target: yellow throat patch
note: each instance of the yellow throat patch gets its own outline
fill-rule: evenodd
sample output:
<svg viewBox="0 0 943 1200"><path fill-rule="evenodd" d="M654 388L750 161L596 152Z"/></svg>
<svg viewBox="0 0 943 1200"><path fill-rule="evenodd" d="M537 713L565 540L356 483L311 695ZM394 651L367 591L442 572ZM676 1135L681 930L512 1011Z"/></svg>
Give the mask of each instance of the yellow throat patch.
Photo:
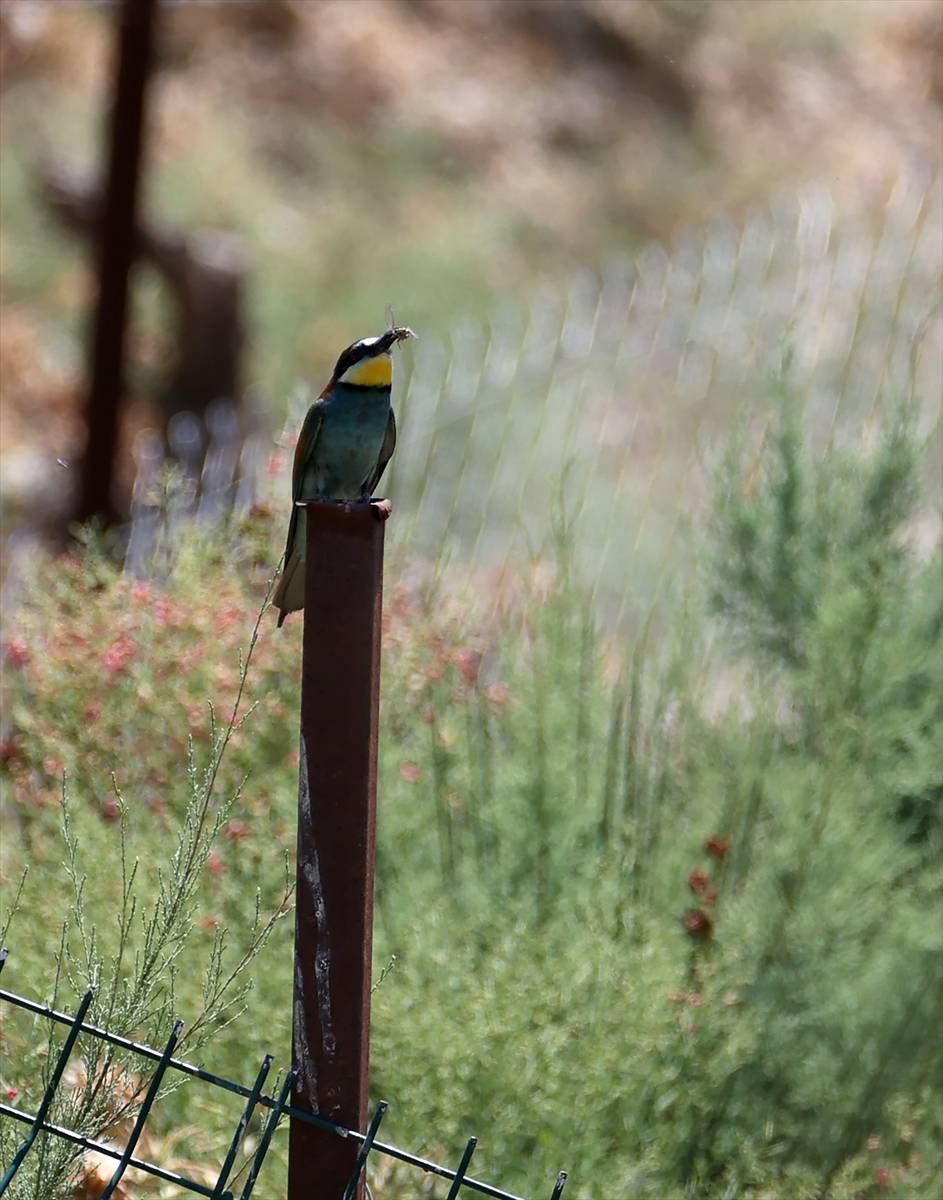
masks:
<svg viewBox="0 0 943 1200"><path fill-rule="evenodd" d="M365 387L390 387L392 383L392 360L389 354L381 354L376 356L364 359L347 369L341 377L339 382Z"/></svg>

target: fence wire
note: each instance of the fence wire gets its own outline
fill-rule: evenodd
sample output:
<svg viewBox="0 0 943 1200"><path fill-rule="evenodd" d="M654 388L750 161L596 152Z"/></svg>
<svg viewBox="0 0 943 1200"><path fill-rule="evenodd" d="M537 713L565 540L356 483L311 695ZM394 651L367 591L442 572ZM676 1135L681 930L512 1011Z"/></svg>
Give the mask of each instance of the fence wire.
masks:
<svg viewBox="0 0 943 1200"><path fill-rule="evenodd" d="M784 375L789 392L804 404L810 432L819 442L859 432L881 414L884 400L923 396L928 422L938 422L943 373L940 298L943 263L940 180L901 179L878 220L842 216L824 185L781 196L738 228L725 218L667 250L656 243L611 262L601 273L577 272L562 284L547 282L522 301L501 301L482 319L462 314L440 336L425 330L403 358L395 394L400 441L382 486L398 510L390 531L391 548L435 563L448 555L500 579L516 562L546 545L555 504L581 523L578 565L599 600L624 611L629 586L642 602L650 600L679 530L702 509L708 497L718 438L739 420L755 431L764 428L776 396L772 378ZM287 502L289 452L311 396L302 388L291 401L274 459L271 439L257 434L241 443L223 407L210 414L211 443L200 484L168 511L153 504L154 484L165 453L155 435L141 438L128 567L140 571L157 544L172 548L174 523L196 511L208 517L262 496L276 504ZM185 414L170 434L175 457L188 462L194 431Z"/></svg>
<svg viewBox="0 0 943 1200"><path fill-rule="evenodd" d="M367 1175L370 1156L384 1156L449 1182L447 1200L458 1200L462 1192L487 1196L495 1200L519 1200L523 1198L468 1174L478 1138L469 1138L458 1165L453 1169L380 1140L377 1134L390 1105L379 1102L366 1132L356 1131L288 1103L295 1072L288 1070L277 1092L267 1093L263 1090L272 1065L272 1055L266 1055L251 1087L172 1057L184 1025L175 1021L162 1051L112 1033L84 1021L95 994L89 988L75 1013L69 1015L0 987L0 1001L69 1028L47 1080L38 1107L33 1114L0 1100L0 1117L28 1126L27 1134L0 1178L0 1197L4 1196L28 1155L45 1134L116 1161L114 1172L100 1193L100 1200L111 1198L129 1169L169 1182L181 1190L215 1200L250 1200L278 1126L284 1115L360 1145L342 1200L353 1200L360 1180ZM244 1107L233 1133L228 1150L212 1186L169 1168L138 1157L134 1153L168 1071L188 1076L243 1098ZM157 1064L143 1092L128 1138L123 1147L49 1120L56 1104L64 1099L60 1087L80 1036L91 1037ZM245 1181L237 1193L233 1185L235 1167L255 1110L268 1110L254 1155L244 1156ZM560 1171L549 1193L550 1200L561 1200L567 1180L567 1172ZM0 950L0 971L8 958L8 950Z"/></svg>
<svg viewBox="0 0 943 1200"><path fill-rule="evenodd" d="M670 253L657 244L611 264L601 276L576 273L562 289L547 285L521 305L501 305L483 323L461 318L446 339L417 342L415 366L400 403L401 438L388 487L402 515L390 532L420 554L435 557L451 549L477 567L506 566L547 534L546 516L562 479L562 504L582 522L581 567L603 595L621 600L627 571L653 582L678 524L700 509L708 495L717 439L739 415L764 423L771 410L771 377L784 372L789 389L804 402L812 436L822 441L873 420L884 398L918 392L938 404L941 384L940 289L943 260L940 181L900 183L877 226L841 217L824 186L783 197L738 228L723 219L701 236L684 238Z"/></svg>

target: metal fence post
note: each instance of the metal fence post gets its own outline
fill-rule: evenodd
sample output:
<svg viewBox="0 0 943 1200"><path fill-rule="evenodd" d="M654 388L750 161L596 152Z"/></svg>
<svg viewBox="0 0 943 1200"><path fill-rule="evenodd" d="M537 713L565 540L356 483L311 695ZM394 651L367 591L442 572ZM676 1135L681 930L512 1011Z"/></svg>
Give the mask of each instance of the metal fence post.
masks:
<svg viewBox="0 0 943 1200"><path fill-rule="evenodd" d="M303 645L293 1028L293 1063L298 1072L292 1103L354 1130L365 1129L368 1117L368 1081L377 747L384 519L390 509L382 504L306 503L307 569ZM340 1200L356 1161L358 1144L294 1119L290 1123L288 1200ZM363 1197L362 1182L355 1195Z"/></svg>

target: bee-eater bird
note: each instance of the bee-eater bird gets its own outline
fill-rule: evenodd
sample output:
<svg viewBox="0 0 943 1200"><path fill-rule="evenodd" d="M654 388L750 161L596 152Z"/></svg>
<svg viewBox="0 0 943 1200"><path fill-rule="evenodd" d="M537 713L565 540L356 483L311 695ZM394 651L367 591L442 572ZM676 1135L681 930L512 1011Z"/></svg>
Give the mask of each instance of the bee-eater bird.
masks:
<svg viewBox="0 0 943 1200"><path fill-rule="evenodd" d="M416 336L409 328L393 326L382 334L357 341L342 352L326 387L308 410L294 453L292 480L292 501L310 500L369 501L395 448L396 428L391 402L392 376L392 348L397 342ZM273 596L273 605L280 609L279 628L288 614L304 607L306 527L305 509L293 506L288 532L283 571Z"/></svg>

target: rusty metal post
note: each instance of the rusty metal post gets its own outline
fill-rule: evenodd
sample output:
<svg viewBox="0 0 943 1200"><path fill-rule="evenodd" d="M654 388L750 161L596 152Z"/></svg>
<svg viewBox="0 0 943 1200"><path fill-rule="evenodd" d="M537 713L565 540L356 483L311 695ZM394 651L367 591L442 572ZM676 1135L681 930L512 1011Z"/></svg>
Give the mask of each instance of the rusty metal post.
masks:
<svg viewBox="0 0 943 1200"><path fill-rule="evenodd" d="M97 517L109 523L116 515L113 481L124 380L124 358L129 274L135 253L135 223L148 81L152 67L156 0L123 0L118 33L116 74L110 118L108 174L98 245L98 272L99 290L94 325L86 415L87 435L76 514L80 522Z"/></svg>
<svg viewBox="0 0 943 1200"><path fill-rule="evenodd" d="M307 566L303 645L293 1028L293 1064L298 1072L292 1104L362 1132L367 1124L377 747L384 522L390 508L384 503L341 505L315 502L304 504L307 526ZM288 1200L340 1200L355 1163L358 1145L293 1119L290 1126Z"/></svg>

